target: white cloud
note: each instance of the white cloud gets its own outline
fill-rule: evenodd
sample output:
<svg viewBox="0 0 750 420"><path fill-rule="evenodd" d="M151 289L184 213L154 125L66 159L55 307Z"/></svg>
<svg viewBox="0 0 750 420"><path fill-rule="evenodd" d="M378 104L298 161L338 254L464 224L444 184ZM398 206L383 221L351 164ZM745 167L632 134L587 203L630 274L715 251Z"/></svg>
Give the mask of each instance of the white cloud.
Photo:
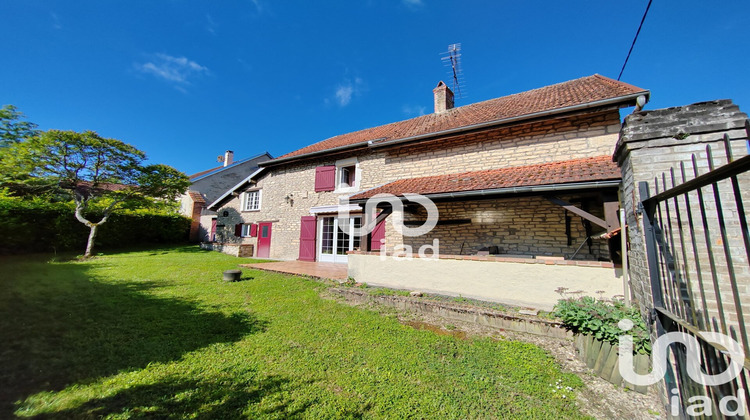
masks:
<svg viewBox="0 0 750 420"><path fill-rule="evenodd" d="M205 15L207 21L206 30L213 35L216 35L216 30L217 25L216 23L210 14L206 14L206 17Z"/></svg>
<svg viewBox="0 0 750 420"><path fill-rule="evenodd" d="M62 29L62 25L58 16L55 12L51 12L50 14L53 23L52 26L54 29L58 30Z"/></svg>
<svg viewBox="0 0 750 420"><path fill-rule="evenodd" d="M189 84L189 78L205 74L209 74L208 68L184 57L176 57L165 54L155 54L152 61L140 64L135 64L136 69L143 73L150 74L164 80L178 84Z"/></svg>
<svg viewBox="0 0 750 420"><path fill-rule="evenodd" d="M344 107L348 105L351 101L354 96L358 96L362 93L364 84L361 78L358 77L353 80L346 80L337 86L335 90L334 97L339 106Z"/></svg>
<svg viewBox="0 0 750 420"><path fill-rule="evenodd" d="M427 110L425 106L420 106L404 105L402 108L402 112L407 116L421 116L426 114L426 110Z"/></svg>
<svg viewBox="0 0 750 420"><path fill-rule="evenodd" d="M339 86L335 93L335 97L340 106L344 106L348 105L351 101L352 95L354 90L352 85L346 85L344 86Z"/></svg>
<svg viewBox="0 0 750 420"><path fill-rule="evenodd" d="M264 8L262 2L261 4L260 0L251 0L251 2L255 7L257 11L257 13L261 14L262 13Z"/></svg>

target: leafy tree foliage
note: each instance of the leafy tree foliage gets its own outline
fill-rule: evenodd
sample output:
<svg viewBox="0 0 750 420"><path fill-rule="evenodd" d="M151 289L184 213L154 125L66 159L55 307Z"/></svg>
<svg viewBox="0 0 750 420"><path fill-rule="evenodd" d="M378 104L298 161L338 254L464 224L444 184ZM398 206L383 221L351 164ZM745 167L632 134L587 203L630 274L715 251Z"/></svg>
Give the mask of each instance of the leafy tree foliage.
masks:
<svg viewBox="0 0 750 420"><path fill-rule="evenodd" d="M14 105L5 105L0 110L0 148L4 148L28 138L32 137L38 134L37 125L33 123L23 120L24 116Z"/></svg>
<svg viewBox="0 0 750 420"><path fill-rule="evenodd" d="M144 165L145 154L136 148L119 140L101 137L94 131L83 132L51 130L9 146L2 163L3 183L12 190L27 193L49 193L73 196L76 219L91 229L84 257L91 256L98 227L107 222L111 214L119 209L143 207L153 204L153 200L172 200L187 189L189 181L186 175L166 165ZM93 207L102 217L96 222L89 220L86 215Z"/></svg>

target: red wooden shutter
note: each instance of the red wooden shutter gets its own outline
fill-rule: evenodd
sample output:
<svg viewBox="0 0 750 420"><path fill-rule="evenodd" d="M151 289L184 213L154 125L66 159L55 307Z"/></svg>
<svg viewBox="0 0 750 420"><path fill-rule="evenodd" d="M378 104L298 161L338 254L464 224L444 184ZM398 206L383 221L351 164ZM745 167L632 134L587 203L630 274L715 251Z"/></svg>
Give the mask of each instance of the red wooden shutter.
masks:
<svg viewBox="0 0 750 420"><path fill-rule="evenodd" d="M315 251L316 227L316 216L301 216L300 235L300 239L299 260L304 261L315 261L316 249Z"/></svg>
<svg viewBox="0 0 750 420"><path fill-rule="evenodd" d="M242 224L236 224L235 227L235 236L240 237L242 233Z"/></svg>
<svg viewBox="0 0 750 420"><path fill-rule="evenodd" d="M250 236L253 237L257 237L258 227L258 225L256 224L252 224L250 228Z"/></svg>
<svg viewBox="0 0 750 420"><path fill-rule="evenodd" d="M316 168L315 181L315 192L330 191L334 191L336 182L335 178L336 170L336 166L320 166Z"/></svg>
<svg viewBox="0 0 750 420"><path fill-rule="evenodd" d="M385 224L386 220L385 218L379 222L376 226L371 233L371 237L370 250L373 251L379 251L382 245L380 241L385 238Z"/></svg>

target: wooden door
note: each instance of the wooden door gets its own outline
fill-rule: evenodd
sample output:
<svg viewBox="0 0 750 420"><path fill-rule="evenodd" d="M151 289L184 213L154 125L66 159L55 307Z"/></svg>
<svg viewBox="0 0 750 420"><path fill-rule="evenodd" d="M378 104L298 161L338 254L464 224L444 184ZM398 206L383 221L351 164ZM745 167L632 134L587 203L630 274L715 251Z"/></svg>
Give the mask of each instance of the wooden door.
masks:
<svg viewBox="0 0 750 420"><path fill-rule="evenodd" d="M258 246L257 253L257 257L262 258L268 258L270 255L270 251L272 228L272 223L268 222L259 223L258 241L257 242Z"/></svg>
<svg viewBox="0 0 750 420"><path fill-rule="evenodd" d="M315 249L316 241L316 232L317 220L316 216L301 216L300 233L300 238L299 261L315 261L316 247Z"/></svg>

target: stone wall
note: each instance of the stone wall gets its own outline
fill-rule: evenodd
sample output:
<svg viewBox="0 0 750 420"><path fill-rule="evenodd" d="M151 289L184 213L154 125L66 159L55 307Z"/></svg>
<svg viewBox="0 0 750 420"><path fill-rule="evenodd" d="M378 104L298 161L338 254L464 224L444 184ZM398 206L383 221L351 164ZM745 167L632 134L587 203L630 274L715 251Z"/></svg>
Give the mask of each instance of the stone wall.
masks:
<svg viewBox="0 0 750 420"><path fill-rule="evenodd" d="M529 165L595 156L610 155L618 138L620 127L620 118L617 110L597 114L544 121L501 128L436 140L432 142L390 150L385 157L384 178L390 180L405 178L457 173L489 169Z"/></svg>
<svg viewBox="0 0 750 420"><path fill-rule="evenodd" d="M523 197L517 198L438 203L437 206L441 220L466 220L470 222L453 225L439 225L426 235L415 237L404 237L403 242L411 247L415 253L422 245L432 244L434 239L439 239L440 254L461 255L474 255L483 247L498 246L500 254L539 256L554 256L570 258L585 239L586 233L580 217L569 212L572 244L568 246L565 225L565 210L541 197ZM588 245L583 246L575 258L581 260L609 260L609 254L606 239L593 239L590 253ZM406 220L422 221L426 219L424 208L420 207L416 214L406 214ZM603 218L602 204L589 197L592 202L590 213ZM566 201L576 203L580 202L580 197L562 196ZM592 226L592 233L604 233L603 229L597 226Z"/></svg>
<svg viewBox="0 0 750 420"><path fill-rule="evenodd" d="M621 195L622 203L627 215L631 288L643 314L650 313L653 303L644 238L643 218L638 208L640 201L637 183L644 181L648 182L651 196L656 193L654 178L658 178L658 190L663 192L662 174L666 172L667 188L672 186L670 170L674 168L678 185L682 183L680 163L684 163L688 180L694 178L691 155L696 154L698 174L709 171L705 147L710 146L717 167L727 162L723 139L724 134L730 135L732 150L735 158L746 156L748 149L744 126L747 116L728 99L658 110L636 112L626 118L614 156L622 170L623 179ZM717 298L714 293L703 226L703 219L700 215L697 193L688 194L694 221L693 229L689 228L684 197L679 198L681 226L678 222L673 201L670 200L671 216L668 220L664 209L661 215L662 224L667 230L670 222L673 227L671 236L667 236L667 251L676 257L676 266L682 278L690 287L697 302L696 309L701 314L703 309L698 278L702 277L709 318L717 317ZM719 186L729 233L730 247L738 277L738 284L745 308L750 309L750 272L741 241L738 218L728 183L723 181ZM731 322L736 320L726 261L724 257L712 189L703 188L703 203L706 208L710 234L709 238L717 264L717 278L725 305L724 310ZM750 188L750 174L746 173L739 179L746 192ZM696 238L695 251L689 236L692 230ZM749 197L745 197L745 208L750 209ZM685 239L685 246L680 245L680 232ZM750 320L746 311L746 322ZM699 255L696 260L694 251Z"/></svg>
<svg viewBox="0 0 750 420"><path fill-rule="evenodd" d="M241 201L239 196L224 204L218 211L218 224L225 227L217 229L217 241L238 243L257 244L257 238L238 238L234 236L234 225L240 223L273 222L272 228L270 254L270 259L295 260L299 255L300 220L302 216L309 216L311 207L335 205L353 193L315 192L315 168L319 166L336 164L336 157L323 160L293 164L267 169L255 185L245 189L261 189L261 211L244 211L240 209ZM383 183L381 172L383 153L360 152L357 157L361 172L360 189L366 189ZM223 215L224 210L228 212L228 216Z"/></svg>

